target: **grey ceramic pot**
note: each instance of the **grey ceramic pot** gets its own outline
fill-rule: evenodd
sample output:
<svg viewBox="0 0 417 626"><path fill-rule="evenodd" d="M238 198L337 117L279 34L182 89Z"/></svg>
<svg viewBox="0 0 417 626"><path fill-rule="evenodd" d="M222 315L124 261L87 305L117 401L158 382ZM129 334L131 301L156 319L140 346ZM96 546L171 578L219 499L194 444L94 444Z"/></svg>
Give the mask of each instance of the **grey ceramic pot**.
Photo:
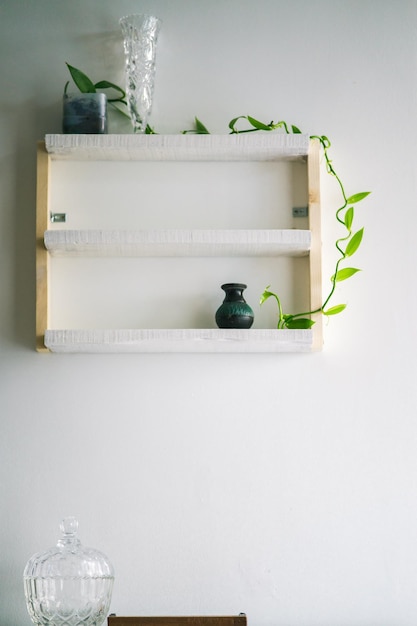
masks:
<svg viewBox="0 0 417 626"><path fill-rule="evenodd" d="M63 99L63 134L107 134L107 96L102 93L78 93L76 94L64 94Z"/></svg>

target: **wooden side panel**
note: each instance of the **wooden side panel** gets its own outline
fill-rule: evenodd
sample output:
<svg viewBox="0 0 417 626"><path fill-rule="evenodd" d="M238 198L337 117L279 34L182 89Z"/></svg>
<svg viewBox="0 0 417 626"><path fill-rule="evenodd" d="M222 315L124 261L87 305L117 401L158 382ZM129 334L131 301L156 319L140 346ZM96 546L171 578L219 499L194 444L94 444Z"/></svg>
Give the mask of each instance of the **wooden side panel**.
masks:
<svg viewBox="0 0 417 626"><path fill-rule="evenodd" d="M50 157L46 151L44 142L39 142L37 156L37 180L36 219L36 349L40 352L48 351L44 344L44 335L45 331L48 327L48 253L44 245L44 233L48 225L49 201L49 175Z"/></svg>
<svg viewBox="0 0 417 626"><path fill-rule="evenodd" d="M308 179L309 201L309 229L311 230L312 240L310 252L310 304L311 310L319 309L322 304L322 264L321 260L322 256L321 223L320 190L320 142L317 138L310 141L310 147L308 157ZM313 327L313 350L321 350L323 343L323 316L319 314L312 317L315 323Z"/></svg>
<svg viewBox="0 0 417 626"><path fill-rule="evenodd" d="M176 616L154 617L135 616L127 617L119 617L115 615L108 616L108 626L247 626L247 620L246 615L242 614L237 616Z"/></svg>

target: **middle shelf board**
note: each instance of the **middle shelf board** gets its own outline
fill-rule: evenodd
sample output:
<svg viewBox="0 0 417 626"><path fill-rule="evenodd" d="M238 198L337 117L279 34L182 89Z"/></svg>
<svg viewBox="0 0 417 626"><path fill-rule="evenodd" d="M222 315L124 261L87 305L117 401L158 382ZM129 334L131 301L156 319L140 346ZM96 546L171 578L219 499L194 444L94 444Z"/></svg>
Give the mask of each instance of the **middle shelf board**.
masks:
<svg viewBox="0 0 417 626"><path fill-rule="evenodd" d="M264 256L306 256L309 252L311 244L311 231L291 229L281 230L213 230L161 229L163 230L142 230L136 231L114 230L46 230L44 236L45 247L52 255L83 256Z"/></svg>

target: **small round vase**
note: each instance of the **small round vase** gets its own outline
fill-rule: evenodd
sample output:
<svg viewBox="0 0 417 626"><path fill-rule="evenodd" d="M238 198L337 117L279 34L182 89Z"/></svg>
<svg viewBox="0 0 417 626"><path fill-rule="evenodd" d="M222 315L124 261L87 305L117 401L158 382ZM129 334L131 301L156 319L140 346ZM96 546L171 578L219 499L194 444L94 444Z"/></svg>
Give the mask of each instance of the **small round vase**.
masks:
<svg viewBox="0 0 417 626"><path fill-rule="evenodd" d="M222 304L216 312L215 318L218 328L228 328L247 329L252 326L254 319L253 310L246 302L243 296L243 292L248 286L240 283L228 283L221 286L225 293L225 298Z"/></svg>
<svg viewBox="0 0 417 626"><path fill-rule="evenodd" d="M79 93L75 94L65 94L63 98L63 134L105 134L108 132L107 127L107 96L103 93Z"/></svg>

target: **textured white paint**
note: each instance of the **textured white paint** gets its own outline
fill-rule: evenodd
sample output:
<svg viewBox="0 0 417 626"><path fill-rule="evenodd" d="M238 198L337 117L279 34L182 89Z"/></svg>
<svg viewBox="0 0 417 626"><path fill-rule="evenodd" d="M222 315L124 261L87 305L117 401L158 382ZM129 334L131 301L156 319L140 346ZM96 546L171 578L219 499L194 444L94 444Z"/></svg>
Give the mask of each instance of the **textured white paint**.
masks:
<svg viewBox="0 0 417 626"><path fill-rule="evenodd" d="M0 140L0 371L1 625L30 626L23 599L22 571L29 556L56 543L61 516L78 515L82 542L107 552L117 573L111 610L121 614L247 613L250 626L415 626L417 611L417 437L415 241L416 226L417 54L416 0L296 0L210 0L88 0L1 1L0 6L1 101ZM163 19L157 63L155 102L151 123L160 133L174 133L190 127L195 114L215 133L226 133L230 118L246 113L265 121L285 119L310 134L326 133L332 141L332 159L346 184L348 194L372 189L370 199L356 206L355 227L365 226L364 244L351 263L364 271L342 285L334 302L348 302L347 311L325 324L325 350L319 354L39 355L34 352L34 261L35 143L47 133L60 133L62 91L68 76L65 60L96 78L123 81L123 56L117 18L131 11L151 11ZM332 214L340 199L334 182L323 174L324 286L333 271L333 243L339 231ZM262 287L248 270L254 303ZM203 276L212 292L218 289L221 267L212 280ZM198 283L202 269L198 263L186 278ZM120 130L124 123L111 119L112 128ZM104 193L112 193L103 174ZM280 270L272 287L280 288ZM76 283L68 297L78 296ZM100 302L103 318L110 314ZM137 296L132 275L132 298Z"/></svg>
<svg viewBox="0 0 417 626"><path fill-rule="evenodd" d="M286 159L290 157L297 159L307 155L309 146L309 136L305 134L287 134L283 133L238 134L231 137L227 135L201 135L185 134L163 135L127 135L113 134L100 136L94 135L45 135L46 150L57 159L114 160L150 160L163 161L168 160L201 161L246 161L262 161Z"/></svg>
<svg viewBox="0 0 417 626"><path fill-rule="evenodd" d="M53 254L88 256L229 256L278 256L282 255L301 256L308 254L311 241L311 232L306 230L240 230L161 230L141 231L65 230L45 231L45 247Z"/></svg>
<svg viewBox="0 0 417 626"><path fill-rule="evenodd" d="M312 330L260 330L252 329L248 330L200 329L158 329L144 330L132 329L130 330L50 330L45 332L45 345L53 352L75 353L79 352L94 353L129 352L146 353L150 352L165 353L173 352L200 353L260 353L283 352L310 352L312 344Z"/></svg>

